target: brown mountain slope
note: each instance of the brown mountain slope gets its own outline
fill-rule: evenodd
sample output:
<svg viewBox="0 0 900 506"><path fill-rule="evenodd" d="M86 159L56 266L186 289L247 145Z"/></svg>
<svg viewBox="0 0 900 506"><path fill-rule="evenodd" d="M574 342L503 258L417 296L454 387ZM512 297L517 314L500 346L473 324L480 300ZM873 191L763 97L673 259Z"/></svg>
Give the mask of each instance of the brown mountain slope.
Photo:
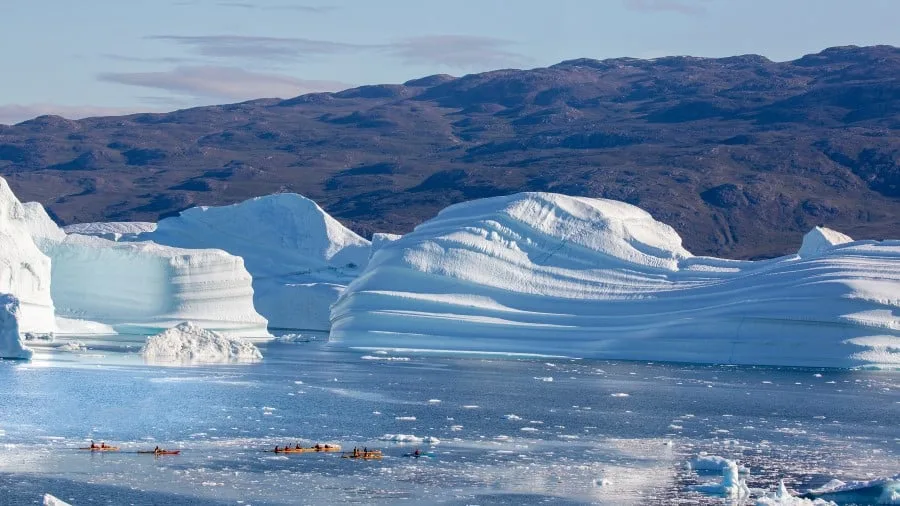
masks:
<svg viewBox="0 0 900 506"><path fill-rule="evenodd" d="M154 114L69 120L48 116L0 128L0 170L22 199L42 201L61 222L109 220L154 220L190 206L227 204L271 192L292 191L308 195L357 232L406 232L447 205L463 200L533 189L618 199L639 205L678 230L691 252L736 257L770 256L796 250L804 232L820 223L860 238L900 237L900 49L887 46L834 48L790 62L776 63L755 55L715 59L675 57L655 59L574 60L535 70L503 70L461 77L432 76L398 85L366 86L337 93L311 94L287 100L272 99Z"/></svg>

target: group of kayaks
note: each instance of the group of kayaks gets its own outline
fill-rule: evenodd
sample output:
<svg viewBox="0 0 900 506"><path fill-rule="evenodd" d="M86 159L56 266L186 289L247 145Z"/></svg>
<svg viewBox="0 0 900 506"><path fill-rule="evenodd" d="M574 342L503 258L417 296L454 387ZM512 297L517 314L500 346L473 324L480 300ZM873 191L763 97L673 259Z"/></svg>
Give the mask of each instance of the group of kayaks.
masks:
<svg viewBox="0 0 900 506"><path fill-rule="evenodd" d="M303 447L298 444L294 446L277 446L273 449L264 451L280 454L284 454L320 452L340 452L342 447L338 445L322 444L318 444L308 447ZM383 452L379 450L355 447L352 451L342 453L341 458L369 460L379 460L383 458ZM90 447L81 447L77 449L94 452L115 452L120 451L120 447L108 445L105 443L95 444L92 441ZM182 450L168 450L157 447L152 450L141 450L134 452L138 454L146 454L158 456L169 455L179 455ZM403 457L419 458L431 456L417 449L413 452L404 454Z"/></svg>
<svg viewBox="0 0 900 506"><path fill-rule="evenodd" d="M89 447L81 447L77 450L84 450L94 452L116 452L120 451L120 447L107 445L106 443L96 444L92 442ZM149 454L158 456L163 455L179 455L181 451L179 450L170 450L162 449L157 446L154 450L141 450L134 452L138 454Z"/></svg>

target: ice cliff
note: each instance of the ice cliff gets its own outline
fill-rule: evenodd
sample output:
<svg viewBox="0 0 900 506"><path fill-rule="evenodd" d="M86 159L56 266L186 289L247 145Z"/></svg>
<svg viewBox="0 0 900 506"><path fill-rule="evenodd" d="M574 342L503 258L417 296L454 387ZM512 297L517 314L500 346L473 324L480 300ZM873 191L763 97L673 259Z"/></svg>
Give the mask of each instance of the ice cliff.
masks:
<svg viewBox="0 0 900 506"><path fill-rule="evenodd" d="M900 241L858 241L821 227L808 233L798 254L762 261L739 261L694 256L683 248L678 233L637 207L620 202L543 193L524 193L456 204L397 240L380 241L364 272L349 285L332 308L331 339L353 346L422 348L498 352L524 352L602 358L838 367L869 365L900 366Z"/></svg>
<svg viewBox="0 0 900 506"><path fill-rule="evenodd" d="M0 292L15 296L19 302L18 326L21 332L50 333L55 331L54 308L51 296L51 268L50 259L40 251L30 235L28 212L15 196L5 180L0 177Z"/></svg>
<svg viewBox="0 0 900 506"><path fill-rule="evenodd" d="M258 311L269 320L269 328L328 331L329 325L329 308L347 284L359 274L368 260L370 243L352 232L322 210L315 202L296 194L285 193L256 198L229 206L190 208L176 217L167 218L159 222L156 230L138 236L162 244L186 248L217 248L243 258L247 269L253 275L254 303Z"/></svg>
<svg viewBox="0 0 900 506"><path fill-rule="evenodd" d="M32 355L32 351L24 345L19 332L20 306L19 302L14 296L7 294L0 294L0 359L29 359Z"/></svg>
<svg viewBox="0 0 900 506"><path fill-rule="evenodd" d="M38 203L26 204L28 229L41 250L52 259L52 297L59 316L100 322L111 326L119 333L143 333L157 331L187 320L196 322L211 330L252 338L269 338L265 320L253 308L252 280L241 258L216 249L191 250L161 245L150 242L117 242L100 237L66 233L57 227Z"/></svg>

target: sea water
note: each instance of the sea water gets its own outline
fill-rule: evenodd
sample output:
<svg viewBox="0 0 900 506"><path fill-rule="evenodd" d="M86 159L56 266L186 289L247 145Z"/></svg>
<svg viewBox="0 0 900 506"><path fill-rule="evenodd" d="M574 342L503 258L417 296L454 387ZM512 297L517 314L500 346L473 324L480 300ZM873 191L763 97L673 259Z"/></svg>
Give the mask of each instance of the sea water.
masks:
<svg viewBox="0 0 900 506"><path fill-rule="evenodd" d="M820 485L831 479L866 479L900 473L900 373L888 372L603 361L540 357L505 357L340 349L321 342L264 345L262 363L160 367L144 363L136 347L89 340L87 349L71 351L42 347L31 362L0 361L0 504L34 504L46 492L75 504L586 504L722 504L724 500L698 494L690 486L717 477L697 474L685 464L698 454L720 455L749 468L748 485L773 490L781 478L794 490ZM276 446L318 443L382 449L383 461L359 461L322 453L282 455L264 451ZM121 452L100 454L76 449L92 440L120 446ZM157 447L182 450L182 455L157 457L132 453ZM419 459L407 457L416 447L427 455Z"/></svg>

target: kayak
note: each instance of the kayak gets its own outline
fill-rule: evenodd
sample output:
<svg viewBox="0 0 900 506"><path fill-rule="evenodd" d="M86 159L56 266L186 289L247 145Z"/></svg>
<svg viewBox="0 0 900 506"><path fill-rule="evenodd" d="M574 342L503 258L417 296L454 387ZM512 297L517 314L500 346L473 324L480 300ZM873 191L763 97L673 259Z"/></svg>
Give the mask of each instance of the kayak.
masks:
<svg viewBox="0 0 900 506"><path fill-rule="evenodd" d="M179 455L181 450L158 450L160 451L153 450L148 451L138 451L135 453L142 454L165 455Z"/></svg>
<svg viewBox="0 0 900 506"><path fill-rule="evenodd" d="M119 447L101 447L97 448L85 447L81 447L77 449L80 450L88 450L94 452L115 451L119 451Z"/></svg>
<svg viewBox="0 0 900 506"><path fill-rule="evenodd" d="M313 447L290 448L274 450L267 450L268 452L279 453L300 453L323 452L337 452L341 450L341 447L337 445L329 445L327 448L323 446L319 448Z"/></svg>
<svg viewBox="0 0 900 506"><path fill-rule="evenodd" d="M416 458L431 458L433 454L431 453L420 452L419 454L411 453L407 453L403 455L403 457Z"/></svg>
<svg viewBox="0 0 900 506"><path fill-rule="evenodd" d="M349 453L342 455L342 458L359 459L369 460L372 459L382 459L383 455L381 451L371 451L365 453L361 452L357 454Z"/></svg>

